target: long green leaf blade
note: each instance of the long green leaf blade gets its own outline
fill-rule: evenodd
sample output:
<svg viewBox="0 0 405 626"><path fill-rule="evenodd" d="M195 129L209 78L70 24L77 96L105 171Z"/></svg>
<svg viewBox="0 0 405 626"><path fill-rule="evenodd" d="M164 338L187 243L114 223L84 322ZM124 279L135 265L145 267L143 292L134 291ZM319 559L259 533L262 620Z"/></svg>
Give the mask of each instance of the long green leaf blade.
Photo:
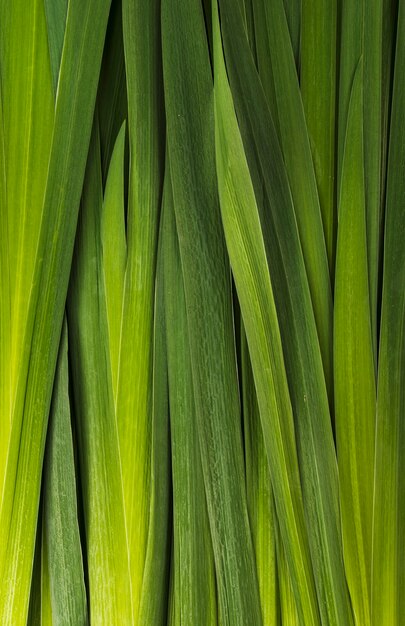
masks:
<svg viewBox="0 0 405 626"><path fill-rule="evenodd" d="M169 418L168 375L168 366L166 338L162 233L160 234L157 261L154 314L153 392L152 410L151 475L152 490L150 508L150 519L148 541L139 617L139 623L166 626L169 592L169 583L171 538L170 511L171 500Z"/></svg>
<svg viewBox="0 0 405 626"><path fill-rule="evenodd" d="M218 585L220 620L222 624L236 626L248 623L261 624L260 603L247 510L240 423L240 410L236 369L229 265L222 230L215 171L213 87L202 5L196 0L185 3L181 0L163 0L162 5L162 30L165 97L170 166L187 310L193 385L204 478Z"/></svg>
<svg viewBox="0 0 405 626"><path fill-rule="evenodd" d="M170 419L172 451L173 501L173 590L172 599L173 613L172 624L178 626L185 624L198 624L202 626L214 626L217 622L217 615L214 562L207 510L195 409L185 297L179 247L176 228L170 177L169 172L165 184L165 200L162 229L164 264L165 302L169 376Z"/></svg>
<svg viewBox="0 0 405 626"><path fill-rule="evenodd" d="M106 185L101 220L101 240L108 325L109 337L109 346L115 404L117 397L119 358L121 339L122 314L125 278L125 272L127 257L127 249L125 224L124 171L125 136L126 126L124 122L118 135L111 158Z"/></svg>
<svg viewBox="0 0 405 626"><path fill-rule="evenodd" d="M275 111L279 126L279 139L283 154L296 217L318 333L328 393L332 397L332 298L327 255L315 174L297 74L282 0L265 1L257 0L265 6L261 8L261 16L265 22L267 30L269 56L268 63L271 62L275 101L268 104L276 107Z"/></svg>
<svg viewBox="0 0 405 626"><path fill-rule="evenodd" d="M283 626L299 626L300 624L295 598L291 582L291 578L281 537L278 524L276 522L275 527L276 527L277 563L279 588L280 608L280 621Z"/></svg>
<svg viewBox="0 0 405 626"><path fill-rule="evenodd" d="M217 171L222 215L228 250L237 288L250 350L264 437L270 469L277 511L282 527L282 534L301 618L304 624L319 624L319 617L305 525L301 491L299 485L299 470L294 438L294 427L277 317L259 217L252 185L234 110L223 59L217 17L214 23L215 113Z"/></svg>
<svg viewBox="0 0 405 626"><path fill-rule="evenodd" d="M303 0L302 7L300 74L300 85L317 184L330 272L332 279L334 271L337 222L335 169L336 117L337 53L337 0Z"/></svg>
<svg viewBox="0 0 405 626"><path fill-rule="evenodd" d="M337 467L326 388L313 311L296 221L282 156L275 132L241 24L240 12L233 10L228 0L222 0L221 21L225 52L235 106L249 166L257 203L278 318L296 428L296 437L307 527L311 529L309 539L319 606L324 624L350 623L350 607L344 572L340 530ZM240 184L235 183L239 193Z"/></svg>
<svg viewBox="0 0 405 626"><path fill-rule="evenodd" d="M72 0L69 4L53 130L39 242L31 240L36 250L34 275L36 279L29 290L30 301L21 360L23 366L18 381L0 519L2 542L0 549L0 570L3 581L0 597L0 621L4 624L25 624L28 610L29 590L33 559L36 521L39 503L39 489L46 430L70 268L79 202L91 129L102 50L109 8L109 0L90 0L85 6L78 0Z"/></svg>
<svg viewBox="0 0 405 626"><path fill-rule="evenodd" d="M68 302L68 315L70 346L72 364L74 402L78 436L81 480L82 484L89 580L89 608L92 621L101 624L121 625L132 624L131 583L125 518L117 423L115 414L108 337L107 311L103 278L100 225L102 205L102 182L100 146L97 121L95 121L90 147L82 200Z"/></svg>
<svg viewBox="0 0 405 626"><path fill-rule="evenodd" d="M405 218L404 208L405 182L403 167L405 156L405 130L403 120L405 96L405 78L403 70L405 59L405 3L400 0L399 5L389 152L388 162L383 285L377 403L376 454L373 536L372 593L372 625L394 626L402 622L405 610L404 586L405 582L404 540L405 534L404 462L405 438L404 420L405 408L404 382L405 376L405 252L404 244Z"/></svg>
<svg viewBox="0 0 405 626"><path fill-rule="evenodd" d="M40 573L39 583L40 589L40 622L41 626L53 626L54 620L53 621L51 594L49 558L48 547L45 539L44 522L42 517L41 536ZM81 598L84 589L80 591ZM84 614L85 621L88 615ZM79 585L82 583L79 579Z"/></svg>
<svg viewBox="0 0 405 626"><path fill-rule="evenodd" d="M383 0L348 0L342 4L341 25L339 98L337 182L339 191L341 183L342 167L350 98L352 85L359 57L363 56L364 85L363 94L364 156L367 238L369 285L370 304L375 365L377 367L378 323L381 225L382 221L382 199L381 182L383 178L382 168L383 136L385 97L382 92L383 78Z"/></svg>
<svg viewBox="0 0 405 626"><path fill-rule="evenodd" d="M65 324L63 329L55 379L48 431L44 467L43 514L44 531L43 536L47 556L52 610L52 622L68 626L87 625L87 604L77 512L75 474L69 393L67 328Z"/></svg>
<svg viewBox="0 0 405 626"><path fill-rule="evenodd" d="M2 183L1 187L2 201L1 213L2 231L2 315L2 335L0 339L5 360L2 370L2 401L0 451L0 489L3 490L18 378L25 379L28 360L24 358L24 336L29 314L29 304L33 283L39 278L35 274L35 262L43 212L43 206L54 118L54 107L45 14L42 0L36 0L28 3L17 1L11 4L3 0L0 4L0 53L2 140L1 153ZM17 420L15 428L19 439L20 425Z"/></svg>
<svg viewBox="0 0 405 626"><path fill-rule="evenodd" d="M0 282L1 286L0 293L0 416L0 488L2 492L9 434L11 426L11 400L12 392L10 360L11 356L11 304L8 229L8 217L6 183L4 136L4 124L2 100L2 84L0 79Z"/></svg>
<svg viewBox="0 0 405 626"><path fill-rule="evenodd" d="M354 79L349 110L345 148L342 167L336 264L335 293L334 344L335 414L341 510L345 568L356 624L366 626L371 622L371 550L374 472L376 394L370 312L366 234L363 131L363 69L361 60Z"/></svg>
<svg viewBox="0 0 405 626"><path fill-rule="evenodd" d="M263 626L276 626L279 622L279 588L277 575L275 513L274 500L265 445L263 435L257 398L245 331L242 325L241 330L241 377L243 404L243 414L245 453L247 495L249 515L255 552L263 621Z"/></svg>
<svg viewBox="0 0 405 626"><path fill-rule="evenodd" d="M153 340L153 311L159 216L163 178L164 141L162 141L162 84L160 34L160 1L123 0L123 25L128 101L128 121L130 156L127 229L127 263L126 267L118 381L117 413L124 492L125 510L129 544L134 617L137 623L141 596L148 538L151 489L151 423Z"/></svg>

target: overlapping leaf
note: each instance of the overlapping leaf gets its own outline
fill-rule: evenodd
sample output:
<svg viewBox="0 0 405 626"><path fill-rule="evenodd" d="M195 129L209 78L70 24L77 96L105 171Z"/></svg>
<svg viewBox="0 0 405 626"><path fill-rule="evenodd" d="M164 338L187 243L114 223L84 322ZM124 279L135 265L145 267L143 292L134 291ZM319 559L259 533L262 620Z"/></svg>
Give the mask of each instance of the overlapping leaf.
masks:
<svg viewBox="0 0 405 626"><path fill-rule="evenodd" d="M0 521L2 540L0 550L0 569L3 582L0 595L0 619L3 624L24 625L27 615L40 487L40 480L47 422L50 403L76 226L76 221L88 147L103 43L110 1L82 3L73 0L69 4L55 112L55 121L42 130L38 127L35 133L20 127L16 117L18 106L27 107L21 113L21 119L31 124L33 109L24 96L9 99L8 132L18 134L14 141L8 134L5 141L8 216L13 215L13 223L9 225L9 238L17 248L9 253L15 312L15 339L11 349L18 355L10 364L16 390L12 395L11 428L2 498ZM18 46L25 40L30 60L26 65L32 72L32 85L38 80L39 92L35 97L35 123L41 125L49 112L53 120L53 100L43 3L29 3L38 27L32 28L31 16L24 3L14 2L11 9L2 2L1 70L2 82L6 74L17 90L26 89L34 97L24 76L16 77L8 63L15 58L10 45L8 55L4 49L4 41L9 45L10 32ZM25 164L23 182L28 174L30 159L39 169L37 177L30 174L32 184L39 186L36 194L32 195L33 210L15 211L16 206L25 206L27 186L11 182L18 179L20 156ZM29 241L21 253L17 251L29 224L30 231ZM24 146L36 137L41 147L34 155L31 147ZM31 58L33 40L39 56ZM26 20L28 33L25 39L21 30ZM40 219L40 224L32 228L31 220ZM21 219L26 226L19 230ZM18 269L18 280L13 279ZM49 72L49 81L43 77Z"/></svg>
<svg viewBox="0 0 405 626"><path fill-rule="evenodd" d="M334 333L335 420L339 473L339 481L345 568L356 624L365 626L371 622L371 546L374 474L376 392L369 298L365 203L363 129L363 68L361 60L354 79L349 109L345 148L342 167L336 263Z"/></svg>
<svg viewBox="0 0 405 626"><path fill-rule="evenodd" d="M405 609L403 588L405 581L404 551L405 521L404 477L404 451L405 437L404 426L405 398L404 394L405 368L405 250L404 246L405 216L404 210L405 180L403 173L405 154L405 130L403 120L405 89L403 66L405 59L405 4L400 0L399 6L390 138L388 163L384 255L384 263L377 403L375 487L373 532L372 597L372 623L393 626L401 623Z"/></svg>
<svg viewBox="0 0 405 626"><path fill-rule="evenodd" d="M326 389L315 322L295 216L277 137L251 57L246 49L246 38L241 27L240 12L231 10L230 2L223 0L221 14L225 53L236 110L250 169L254 188L261 176L262 183L256 194L261 227L279 322L291 400L294 413L305 513L318 598L323 621L328 624L344 622L350 623L350 610L344 573L339 522L337 467ZM242 192L239 182L233 195L237 200ZM251 293L250 299L253 303L259 295ZM236 150L235 146L227 149L227 155ZM260 202L264 190L266 205ZM295 573L291 572L294 586L296 584ZM279 513L280 524L284 516ZM234 174L235 181L241 177ZM300 601L297 594L297 606Z"/></svg>
<svg viewBox="0 0 405 626"><path fill-rule="evenodd" d="M220 621L225 625L261 624L259 594L248 517L246 499L232 312L230 273L221 222L215 168L213 86L202 8L198 1L164 0L162 4L162 25L163 59L168 145L174 204L184 282L194 394L205 487L217 578Z"/></svg>

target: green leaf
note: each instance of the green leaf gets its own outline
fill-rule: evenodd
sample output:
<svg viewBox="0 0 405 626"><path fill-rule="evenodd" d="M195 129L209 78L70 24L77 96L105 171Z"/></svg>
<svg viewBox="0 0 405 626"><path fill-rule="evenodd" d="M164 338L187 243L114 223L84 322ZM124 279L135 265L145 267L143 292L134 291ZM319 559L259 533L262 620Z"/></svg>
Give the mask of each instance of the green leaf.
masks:
<svg viewBox="0 0 405 626"><path fill-rule="evenodd" d="M45 14L42 0L32 0L29 5L21 0L11 3L1 0L0 5L0 66L2 103L0 161L2 182L1 186L2 270L1 292L2 308L1 314L2 332L0 339L3 355L1 390L2 398L0 449L0 490L4 489L7 453L10 445L12 418L14 409L17 383L19 376L25 383L28 361L24 356L24 335L28 319L29 304L33 283L39 279L35 272L35 261L43 214L43 206L54 118L54 103L50 70ZM20 423L16 421L16 436L19 440Z"/></svg>
<svg viewBox="0 0 405 626"><path fill-rule="evenodd" d="M42 516L41 534L40 573L39 584L41 613L40 616L40 622L41 626L52 626L54 622L53 618L50 583L50 564L47 544L45 539L44 522ZM84 586L80 591L80 598L78 598L79 605L83 598ZM79 585L84 584L84 581L79 579ZM77 598L72 598L75 602ZM79 573L82 577L83 572ZM86 624L88 622L85 621L82 623ZM88 617L84 614L85 619ZM58 605L59 600L57 602Z"/></svg>
<svg viewBox="0 0 405 626"><path fill-rule="evenodd" d="M263 241L266 257L260 260L262 272L271 273L266 279L261 278L260 285L268 284L270 277L278 315L286 370L294 415L306 520L319 605L323 622L329 626L335 623L350 623L350 607L343 566L339 513L337 465L327 395L317 334L303 258L291 197L279 145L241 25L240 13L232 9L229 0L222 0L221 22L228 70L241 132L246 144L240 145L239 129L236 122L222 141L225 163L237 152L240 160L232 159L232 185L236 190L228 201L232 205L245 203L245 211L253 212L252 205L259 213L260 223L251 234L250 247L258 246L257 241ZM287 553L300 618L303 619L298 590L299 566L292 567L292 557ZM235 120L235 112L229 95L224 119ZM278 517L281 525L283 517L279 508L272 468L271 473ZM259 370L268 371L269 365L254 366L257 394ZM270 432L266 437L265 424L262 425L270 463ZM260 185L256 197L246 190L259 181ZM255 300L257 293L252 287L249 302ZM262 402L261 413L268 410L269 402ZM240 285L239 298L247 287L244 282ZM287 534L286 529L282 534L286 552ZM246 158L253 174L249 183L250 173L247 169ZM259 351L265 340L263 336L258 343ZM244 221L243 229L254 228ZM245 325L251 312L244 314ZM261 309L268 309L270 305L262 303ZM226 145L232 136L232 148ZM294 516L299 521L296 504ZM297 544L303 551L303 540ZM264 189L265 203L261 202ZM267 321L269 327L275 322Z"/></svg>
<svg viewBox="0 0 405 626"><path fill-rule="evenodd" d="M163 0L162 5L162 32L164 79L168 143L173 195L184 283L195 404L204 479L217 578L220 622L225 625L240 626L248 623L261 624L260 603L247 510L233 326L230 271L222 229L215 170L213 89L210 61L202 8L199 1Z"/></svg>
<svg viewBox="0 0 405 626"><path fill-rule="evenodd" d="M27 621L27 626L41 626L41 551L41 532L37 533L35 546L32 581L31 584L29 609Z"/></svg>
<svg viewBox="0 0 405 626"><path fill-rule="evenodd" d="M118 381L117 414L126 519L129 545L134 618L137 623L142 587L148 538L151 490L151 427L153 344L153 313L159 214L163 181L164 135L162 127L163 113L160 37L160 1L154 0L146 3L142 0L123 0L123 22L128 100L128 121L130 156L129 187L127 227L127 261L125 279L123 313Z"/></svg>
<svg viewBox="0 0 405 626"><path fill-rule="evenodd" d="M162 231L164 263L165 302L169 379L171 445L172 450L173 504L173 550L172 561L173 583L172 587L173 625L194 624L205 626L217 624L217 616L214 559L207 510L197 426L191 367L186 305L178 239L176 229L170 174L167 169L165 188Z"/></svg>
<svg viewBox="0 0 405 626"><path fill-rule="evenodd" d="M122 313L127 251L125 224L124 171L125 136L126 126L124 122L116 140L109 167L101 216L101 230L102 262L104 273L105 294L107 307L108 335L114 395L115 403L117 400L118 372L121 335Z"/></svg>
<svg viewBox="0 0 405 626"><path fill-rule="evenodd" d="M255 0L263 6L258 8L260 22L264 22L267 32L269 58L266 62L271 64L271 71L274 84L272 97L269 101L270 113L275 115L278 122L278 137L281 147L295 212L317 328L328 392L331 400L333 386L332 371L332 297L327 256L317 186L297 74L282 0L274 0L270 3L263 0Z"/></svg>
<svg viewBox="0 0 405 626"><path fill-rule="evenodd" d="M38 22L38 28L32 29L31 16L24 3L13 2L13 11L6 11L3 1L1 27L5 28L4 10L8 21L15 12L24 14L31 36L27 36L29 61L24 65L24 55L20 56L24 69L33 68L34 74L43 91L35 99L35 120L46 125L35 157L30 148L25 152L41 170L36 177L31 170L30 206L28 222L38 214L42 216L39 239L35 234L37 227L29 230L30 245L19 260L21 272L15 296L19 294L23 276L28 279L15 310L18 329L25 318L24 342L19 346L18 384L15 398L0 519L1 544L0 549L0 572L4 582L0 594L0 623L15 626L26 624L40 489L40 480L46 430L70 268L79 202L91 129L102 50L109 9L109 0L91 0L85 5L78 0L71 0L69 5L56 104L54 125L48 129L47 106L53 111L53 103L47 104L52 97L48 51L41 66L31 62L32 35L39 36L41 51L47 49L44 15ZM9 231L10 240L17 241L14 236L17 220L19 229L22 217L10 192L8 172L16 178L20 169L12 162L18 153L15 145L6 168L8 213L14 215L14 230ZM32 139L37 136L15 122L9 124L3 119L9 130L18 127L22 136ZM25 39L24 26L10 30L19 46ZM28 101L17 92L10 100L15 109ZM26 76L19 81L13 73L12 80L17 89L26 84ZM29 9L39 6L37 14L42 16L43 3L32 2ZM50 154L47 144L48 131L53 139ZM5 149L12 149L8 135ZM0 56L2 65L5 58L2 46ZM23 180L23 206L26 199ZM18 176L18 188L21 193L21 180ZM23 113L21 120L32 117ZM44 179L47 187L43 199ZM29 302L28 314L25 304L28 298ZM32 247L36 254L28 254ZM21 138L16 145L21 149ZM38 184L38 199L35 191Z"/></svg>
<svg viewBox="0 0 405 626"><path fill-rule="evenodd" d="M363 68L360 61L354 80L349 110L345 148L343 160L340 193L335 285L334 350L335 406L335 417L345 569L356 623L363 626L371 623L371 551L374 472L376 394L369 300L365 205L363 129Z"/></svg>
<svg viewBox="0 0 405 626"><path fill-rule="evenodd" d="M273 494L265 445L263 435L257 398L245 331L241 324L241 377L243 404L243 416L245 451L246 477L247 493L249 516L255 553L263 620L264 626L276 626L279 622L279 589L277 573L276 547L275 511Z"/></svg>
<svg viewBox="0 0 405 626"><path fill-rule="evenodd" d="M337 225L335 168L336 118L337 54L337 0L303 0L302 7L300 74L300 85L318 190L330 273L333 282Z"/></svg>
<svg viewBox="0 0 405 626"><path fill-rule="evenodd" d="M112 3L106 35L104 51L99 83L97 105L100 124L100 137L102 161L103 182L105 182L111 157L117 136L124 121L128 116L128 109L123 38L122 7L122 2L116 0Z"/></svg>
<svg viewBox="0 0 405 626"><path fill-rule="evenodd" d="M297 68L297 72L299 72L301 66L300 47L300 40L302 36L302 0L284 0L283 4L288 25L292 48L293 50L295 62Z"/></svg>
<svg viewBox="0 0 405 626"><path fill-rule="evenodd" d="M74 401L78 437L80 466L86 534L87 562L89 577L89 608L92 622L103 624L132 624L131 582L129 571L129 556L125 518L117 423L115 415L108 338L107 312L103 278L100 227L102 200L101 162L99 136L96 117L89 151L68 301L68 318Z"/></svg>
<svg viewBox="0 0 405 626"><path fill-rule="evenodd" d="M383 20L382 43L382 143L381 208L380 215L381 219L380 256L382 260L382 250L384 223L384 210L386 186L387 165L387 161L390 121L391 109L392 84L393 78L396 35L398 7L398 0L383 0ZM379 291L378 311L380 313L381 299L381 294ZM381 283L382 271L380 267L380 273L379 277Z"/></svg>
<svg viewBox="0 0 405 626"><path fill-rule="evenodd" d="M252 0L254 8L254 16L257 60L257 68L263 90L265 94L266 98L278 136L280 136L280 125L278 117L278 111L275 84L271 58L270 45L267 26L265 7L265 2L262 0Z"/></svg>
<svg viewBox="0 0 405 626"><path fill-rule="evenodd" d="M300 622L298 614L287 561L281 537L278 523L276 520L275 524L277 555L277 564L279 591L281 624L284 626L300 626Z"/></svg>
<svg viewBox="0 0 405 626"><path fill-rule="evenodd" d="M169 590L168 582L170 569L171 529L170 519L171 507L171 480L168 383L165 317L162 227L161 225L157 261L154 317L154 350L153 377L151 475L152 490L150 508L150 519L148 541L139 617L140 624L149 624L166 626Z"/></svg>
<svg viewBox="0 0 405 626"><path fill-rule="evenodd" d="M405 182L403 167L405 160L405 130L403 120L405 100L405 78L403 70L405 59L405 3L400 0L399 5L389 152L388 161L383 284L377 397L376 454L373 535L372 596L372 623L393 626L401 622L405 613L405 600L403 591L405 582L404 544L405 530L405 507L404 488L405 430L404 426L405 402L404 388L405 372L405 289L405 250L404 246L405 216L404 210Z"/></svg>
<svg viewBox="0 0 405 626"><path fill-rule="evenodd" d="M87 624L87 604L79 530L76 497L76 486L70 410L68 366L68 348L67 327L65 322L62 332L48 429L44 468L43 505L43 532L42 553L47 558L45 575L49 580L50 595L52 610L52 620L57 624L63 623L67 625Z"/></svg>
<svg viewBox="0 0 405 626"><path fill-rule="evenodd" d="M337 180L339 189L341 184L342 168L350 97L353 80L359 58L363 55L364 87L363 92L364 160L365 194L370 305L375 366L377 366L379 287L382 211L382 197L381 182L383 178L382 169L383 131L385 100L387 96L382 94L383 80L383 66L385 74L386 67L383 63L383 8L384 0L348 0L342 4L341 17L340 66L339 95L338 142Z"/></svg>
<svg viewBox="0 0 405 626"><path fill-rule="evenodd" d="M1 286L0 293L0 416L0 491L2 495L3 481L6 461L9 433L11 425L11 369L10 365L11 355L11 303L10 280L8 230L8 218L4 143L4 126L2 100L2 87L0 79L0 207L0 282Z"/></svg>
<svg viewBox="0 0 405 626"><path fill-rule="evenodd" d="M244 0L244 10L245 14L246 28L250 45L253 55L255 55L255 48L256 50L255 41L255 33L254 14L254 10L253 8L254 4L253 0Z"/></svg>
<svg viewBox="0 0 405 626"><path fill-rule="evenodd" d="M236 285L249 346L260 414L278 516L282 525L281 530L302 621L306 624L318 624L319 620L308 542L305 526L297 456L295 445L293 417L287 382L277 316L258 211L227 78L223 58L217 17L214 23L215 126L216 130L216 157L222 217L230 260Z"/></svg>
<svg viewBox="0 0 405 626"><path fill-rule="evenodd" d="M47 25L49 51L54 93L56 97L63 45L68 7L68 0L44 0Z"/></svg>

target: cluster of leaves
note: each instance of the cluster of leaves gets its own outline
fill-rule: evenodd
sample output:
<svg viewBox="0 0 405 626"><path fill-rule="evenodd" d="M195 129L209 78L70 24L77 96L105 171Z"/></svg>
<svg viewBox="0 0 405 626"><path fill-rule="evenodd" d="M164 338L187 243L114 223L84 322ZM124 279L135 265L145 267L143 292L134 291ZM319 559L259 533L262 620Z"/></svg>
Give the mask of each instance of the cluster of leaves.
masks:
<svg viewBox="0 0 405 626"><path fill-rule="evenodd" d="M405 104L405 0L28 0L0 1L0 623L5 626L62 624L224 626L399 626L405 614L405 377L405 127L401 119Z"/></svg>

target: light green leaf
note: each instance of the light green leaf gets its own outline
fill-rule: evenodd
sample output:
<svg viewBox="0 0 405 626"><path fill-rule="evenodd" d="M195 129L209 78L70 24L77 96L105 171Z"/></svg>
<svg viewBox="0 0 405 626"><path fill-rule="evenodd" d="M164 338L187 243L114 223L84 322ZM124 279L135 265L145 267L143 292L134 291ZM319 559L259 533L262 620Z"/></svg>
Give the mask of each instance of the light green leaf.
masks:
<svg viewBox="0 0 405 626"><path fill-rule="evenodd" d="M2 0L0 4L0 65L2 110L1 115L1 132L0 160L2 183L1 187L2 269L1 293L2 307L1 315L2 325L0 341L3 357L1 388L2 402L0 448L0 489L3 490L8 450L10 445L11 427L18 377L23 379L21 384L25 385L28 360L23 358L24 350L23 345L33 281L39 279L35 274L35 262L43 213L43 206L54 118L54 105L43 0L33 0L28 3L18 0L12 3ZM16 423L16 434L19 440L20 423Z"/></svg>
<svg viewBox="0 0 405 626"><path fill-rule="evenodd" d="M42 577L48 585L51 611L49 624L87 625L87 604L79 530L76 497L76 486L70 410L68 364L68 346L67 327L65 322L62 332L48 430L44 466L43 501Z"/></svg>
<svg viewBox="0 0 405 626"><path fill-rule="evenodd" d="M279 591L280 607L280 618L282 626L300 626L300 622L298 614L293 590L291 582L291 577L289 571L284 548L281 537L278 523L275 521L277 556L277 564Z"/></svg>
<svg viewBox="0 0 405 626"><path fill-rule="evenodd" d="M163 111L160 38L160 1L154 0L146 3L142 0L123 0L123 24L128 100L128 121L130 156L127 229L127 255L118 381L117 414L127 530L129 543L134 619L137 624L145 564L148 536L151 490L151 435L153 332L153 310L159 215L163 180L164 143L162 136Z"/></svg>
<svg viewBox="0 0 405 626"><path fill-rule="evenodd" d="M263 620L263 626L276 626L279 622L279 586L277 573L276 550L275 508L266 450L264 442L259 410L245 331L241 323L241 380L242 388L246 475L247 493L249 516L255 553Z"/></svg>
<svg viewBox="0 0 405 626"><path fill-rule="evenodd" d="M335 287L334 348L335 417L345 570L356 624L366 626L371 623L371 552L374 473L376 395L368 284L364 180L363 117L363 68L361 60L354 79L348 117L346 140L342 169L339 210Z"/></svg>
<svg viewBox="0 0 405 626"><path fill-rule="evenodd" d="M112 155L106 185L103 206L101 216L101 229L102 263L104 272L105 292L107 308L108 331L110 355L115 403L117 399L117 384L121 334L122 312L126 263L127 257L125 223L124 172L125 136L126 126L124 122L118 135Z"/></svg>
<svg viewBox="0 0 405 626"><path fill-rule="evenodd" d="M337 184L339 189L341 184L342 168L350 98L352 85L359 57L363 57L364 84L363 95L364 155L364 169L368 262L370 306L375 367L377 367L378 323L379 278L381 259L382 194L381 183L383 177L382 154L383 146L383 138L384 110L387 106L386 100L389 96L388 92L382 94L383 78L383 69L385 74L386 66L383 62L383 8L384 0L347 0L342 3L341 22L338 139ZM388 86L385 82L386 91Z"/></svg>
<svg viewBox="0 0 405 626"><path fill-rule="evenodd" d="M41 169L37 177L28 168L34 187L30 188L30 202L29 219L42 215L40 233L35 237L36 227L29 231L30 244L15 266L24 262L14 296L18 295L17 328L26 318L24 341L19 347L18 384L15 398L0 519L0 570L3 583L0 593L0 621L4 626L26 624L40 489L40 480L46 430L70 268L79 202L90 135L103 44L110 0L90 0L85 5L78 0L70 0L69 5L53 128L47 117L47 106L53 111L52 92L48 51L42 64L28 63L43 91L35 99L35 120L47 126L34 157L30 148L24 154L30 156ZM31 35L27 38L29 59L32 53L29 43L34 35L39 37L41 51L47 49L44 15L38 22L38 28L32 28L31 16L24 3L14 2L9 13L2 2L1 28L5 28L4 10L8 18L21 12L28 21L27 27ZM9 232L9 241L19 241L15 237L16 221L20 225L22 217L14 208L27 200L24 189L16 205L8 183L8 174L17 178L19 170L13 161L21 147L21 137L12 151L6 167L9 214L14 214L14 227ZM9 130L18 127L22 137L28 141L37 135L16 123L6 124ZM20 47L24 37L25 21L20 27L10 31ZM16 109L28 100L18 94L9 100ZM43 3L32 2L29 6L38 9L36 16L43 15ZM25 79L17 80L14 74L12 80L17 89L26 84ZM2 29L0 54L1 64L5 60ZM48 130L52 137L50 156L46 138ZM19 343L21 335L17 332L14 347ZM21 119L31 119L31 115L22 114ZM5 147L11 149L9 135ZM28 283L18 296L26 278ZM38 199L34 190L39 184ZM21 176L17 186L21 193ZM44 179L47 187L43 199ZM29 311L25 305L29 298ZM49 82L45 77L49 71Z"/></svg>
<svg viewBox="0 0 405 626"><path fill-rule="evenodd" d="M165 316L162 227L161 225L157 261L154 315L154 346L153 381L151 453L151 478L152 490L150 506L150 522L139 617L139 623L166 626L168 606L171 540L171 483L168 382Z"/></svg>
<svg viewBox="0 0 405 626"><path fill-rule="evenodd" d="M4 126L2 100L2 86L0 81L0 282L1 286L0 293L0 417L0 494L2 491L9 435L11 424L11 400L12 392L10 359L11 361L11 300L9 268L8 218L5 163L4 140Z"/></svg>
<svg viewBox="0 0 405 626"><path fill-rule="evenodd" d="M68 301L68 316L70 349L72 365L74 402L78 436L80 467L86 535L87 563L89 578L89 607L92 623L128 626L133 623L129 562L117 424L115 414L108 339L107 315L102 266L100 223L102 200L101 160L97 118L94 125L83 192Z"/></svg>

